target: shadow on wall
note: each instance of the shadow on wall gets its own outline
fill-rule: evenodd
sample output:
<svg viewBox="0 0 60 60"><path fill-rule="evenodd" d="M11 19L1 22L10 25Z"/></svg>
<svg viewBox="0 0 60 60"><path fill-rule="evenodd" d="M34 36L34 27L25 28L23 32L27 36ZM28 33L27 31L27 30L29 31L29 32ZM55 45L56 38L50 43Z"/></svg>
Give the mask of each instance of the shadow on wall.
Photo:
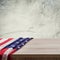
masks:
<svg viewBox="0 0 60 60"><path fill-rule="evenodd" d="M6 36L7 33L9 36L16 36L14 37L19 36L21 35L22 36L31 36L35 37L39 38L37 37L42 38L59 38L60 36L59 37L60 33L60 0L0 0L0 35L1 37Z"/></svg>

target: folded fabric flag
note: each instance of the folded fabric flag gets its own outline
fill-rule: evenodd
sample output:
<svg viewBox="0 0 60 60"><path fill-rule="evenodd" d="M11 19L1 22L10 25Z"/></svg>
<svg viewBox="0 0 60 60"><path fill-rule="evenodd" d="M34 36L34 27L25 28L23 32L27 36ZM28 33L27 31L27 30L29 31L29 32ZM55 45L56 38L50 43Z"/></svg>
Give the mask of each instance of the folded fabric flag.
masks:
<svg viewBox="0 0 60 60"><path fill-rule="evenodd" d="M34 38L23 38L21 37L17 39L11 38L6 39L0 38L0 60L8 60L8 56L9 56L21 48L28 42L32 39Z"/></svg>

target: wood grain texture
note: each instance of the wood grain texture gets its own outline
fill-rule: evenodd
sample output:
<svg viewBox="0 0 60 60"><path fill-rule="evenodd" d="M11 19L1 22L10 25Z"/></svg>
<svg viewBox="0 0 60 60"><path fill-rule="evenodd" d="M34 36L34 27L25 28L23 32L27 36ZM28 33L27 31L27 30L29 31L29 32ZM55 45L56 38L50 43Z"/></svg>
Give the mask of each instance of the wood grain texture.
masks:
<svg viewBox="0 0 60 60"><path fill-rule="evenodd" d="M27 54L29 55L14 55L12 56L13 60L60 60L60 55L52 55L46 54L48 55L44 54L46 55L42 54L44 55L39 54L41 55L31 55Z"/></svg>
<svg viewBox="0 0 60 60"><path fill-rule="evenodd" d="M60 60L60 39L33 39L22 48L12 55L13 60Z"/></svg>
<svg viewBox="0 0 60 60"><path fill-rule="evenodd" d="M33 39L29 42L22 48L15 53L13 54L60 54L60 39Z"/></svg>

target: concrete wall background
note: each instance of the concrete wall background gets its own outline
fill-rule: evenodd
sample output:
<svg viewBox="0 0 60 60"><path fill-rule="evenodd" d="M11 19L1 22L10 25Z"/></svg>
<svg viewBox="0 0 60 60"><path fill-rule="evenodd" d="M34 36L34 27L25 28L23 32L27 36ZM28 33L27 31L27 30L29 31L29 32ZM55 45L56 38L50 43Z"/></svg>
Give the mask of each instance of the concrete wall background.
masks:
<svg viewBox="0 0 60 60"><path fill-rule="evenodd" d="M31 36L37 38L60 38L60 0L0 0L0 37L16 37L23 36L23 37L27 36Z"/></svg>

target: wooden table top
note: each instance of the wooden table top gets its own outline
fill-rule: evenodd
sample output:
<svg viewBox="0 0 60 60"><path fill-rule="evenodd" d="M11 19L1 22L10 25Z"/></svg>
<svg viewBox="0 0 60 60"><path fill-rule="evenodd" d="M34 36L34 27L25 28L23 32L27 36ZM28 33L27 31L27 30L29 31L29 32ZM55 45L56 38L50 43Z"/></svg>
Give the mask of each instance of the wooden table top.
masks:
<svg viewBox="0 0 60 60"><path fill-rule="evenodd" d="M60 54L60 39L33 39L29 42L23 47L19 50L12 55L21 54Z"/></svg>

